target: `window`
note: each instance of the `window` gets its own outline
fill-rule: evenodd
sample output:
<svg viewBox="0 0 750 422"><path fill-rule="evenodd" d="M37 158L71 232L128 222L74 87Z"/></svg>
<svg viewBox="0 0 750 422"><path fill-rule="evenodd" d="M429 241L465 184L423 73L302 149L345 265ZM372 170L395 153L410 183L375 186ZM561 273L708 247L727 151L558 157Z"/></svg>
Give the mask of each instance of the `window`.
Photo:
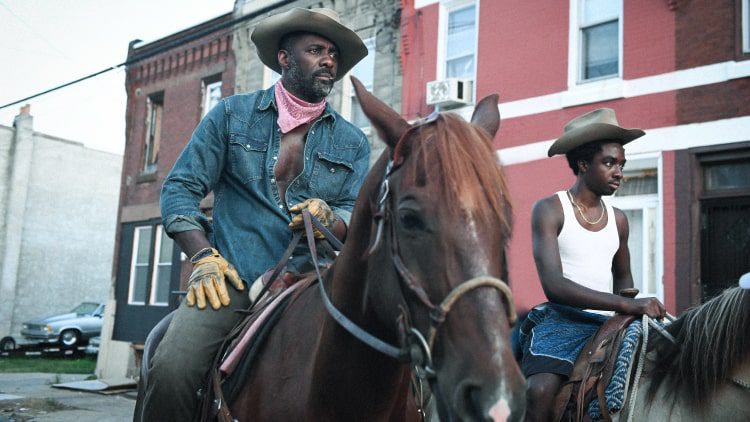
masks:
<svg viewBox="0 0 750 422"><path fill-rule="evenodd" d="M222 97L221 87L222 89L221 75L217 75L203 80L202 85L202 104L201 117L203 117L215 106L216 106Z"/></svg>
<svg viewBox="0 0 750 422"><path fill-rule="evenodd" d="M146 137L144 149L144 160L142 169L143 173L154 173L157 168L158 156L161 133L162 120L163 116L163 93L148 95L147 102Z"/></svg>
<svg viewBox="0 0 750 422"><path fill-rule="evenodd" d="M134 227L133 244L129 284L128 303L132 305L149 305L167 306L169 301L170 287L172 272L172 261L174 250L174 242L166 234L161 225L155 224Z"/></svg>
<svg viewBox="0 0 750 422"><path fill-rule="evenodd" d="M611 201L612 205L622 210L627 217L630 229L628 243L634 287L640 290L640 296L655 296L661 298L663 294L660 283L661 276L658 269L659 263L657 249L659 242L660 232L658 228L658 208L659 204L657 171L653 169L642 169L644 170L626 171L622 186L615 194Z"/></svg>
<svg viewBox="0 0 750 422"><path fill-rule="evenodd" d="M169 300L172 259L174 248L174 244L172 239L168 237L162 226L158 225L155 245L154 250L158 251L154 258L153 270L151 279L152 281L150 300L152 304L165 306L168 305Z"/></svg>
<svg viewBox="0 0 750 422"><path fill-rule="evenodd" d="M454 6L448 8L447 21L447 29L445 37L445 65L444 74L446 78L465 78L473 80L475 76L477 40L477 9L474 2L454 2Z"/></svg>
<svg viewBox="0 0 750 422"><path fill-rule="evenodd" d="M742 26L742 51L746 53L750 53L750 0L742 0L741 12Z"/></svg>
<svg viewBox="0 0 750 422"><path fill-rule="evenodd" d="M369 38L363 41L369 52L369 54L364 58L351 70L351 74L357 78L362 82L366 89L372 92L374 82L375 60L375 38ZM358 127L364 129L369 127L370 123L360 106L354 90L350 89L351 109L351 117L349 120Z"/></svg>
<svg viewBox="0 0 750 422"><path fill-rule="evenodd" d="M747 176L750 172L750 160L738 160L736 161L729 161L713 163L707 163L704 167L704 189L711 191L730 189L750 189L750 180Z"/></svg>
<svg viewBox="0 0 750 422"><path fill-rule="evenodd" d="M615 77L619 75L620 61L620 16L622 9L621 0L580 0L579 25L580 60L579 81L587 81L610 77Z"/></svg>
<svg viewBox="0 0 750 422"><path fill-rule="evenodd" d="M281 75L273 70L269 68L264 66L263 81L263 85L264 89L270 87L276 83L281 77Z"/></svg>

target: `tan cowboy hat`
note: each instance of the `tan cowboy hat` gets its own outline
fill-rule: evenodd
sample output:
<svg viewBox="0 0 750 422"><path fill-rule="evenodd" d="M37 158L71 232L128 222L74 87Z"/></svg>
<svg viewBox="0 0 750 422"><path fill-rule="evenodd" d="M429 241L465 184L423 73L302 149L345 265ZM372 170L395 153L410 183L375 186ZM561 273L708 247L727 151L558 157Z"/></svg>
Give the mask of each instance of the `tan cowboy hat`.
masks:
<svg viewBox="0 0 750 422"><path fill-rule="evenodd" d="M646 134L642 129L626 129L619 126L614 110L607 108L600 108L587 113L572 120L565 125L564 130L564 134L553 143L548 152L549 157L559 154L565 154L579 146L593 141L610 140L619 142L623 145Z"/></svg>
<svg viewBox="0 0 750 422"><path fill-rule="evenodd" d="M333 10L326 8L316 8L310 9L294 8L286 12L271 16L261 21L252 32L251 39L256 47L259 58L267 66L281 75L282 71L277 58L281 38L288 33L297 32L308 32L317 34L326 38L335 44L340 53L336 81L340 80L357 63L368 54L368 49L356 33L340 23L339 15Z"/></svg>

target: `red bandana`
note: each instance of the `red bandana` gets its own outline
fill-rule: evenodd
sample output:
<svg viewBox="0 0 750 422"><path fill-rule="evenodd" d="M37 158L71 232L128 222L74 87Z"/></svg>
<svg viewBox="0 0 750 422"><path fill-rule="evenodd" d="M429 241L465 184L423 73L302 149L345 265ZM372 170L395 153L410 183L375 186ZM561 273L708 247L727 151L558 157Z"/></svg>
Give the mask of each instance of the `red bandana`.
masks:
<svg viewBox="0 0 750 422"><path fill-rule="evenodd" d="M301 125L308 123L320 116L324 111L326 104L325 99L318 103L309 103L299 99L286 90L280 80L275 83L275 93L276 105L279 113L278 120L278 124L282 133L287 133Z"/></svg>

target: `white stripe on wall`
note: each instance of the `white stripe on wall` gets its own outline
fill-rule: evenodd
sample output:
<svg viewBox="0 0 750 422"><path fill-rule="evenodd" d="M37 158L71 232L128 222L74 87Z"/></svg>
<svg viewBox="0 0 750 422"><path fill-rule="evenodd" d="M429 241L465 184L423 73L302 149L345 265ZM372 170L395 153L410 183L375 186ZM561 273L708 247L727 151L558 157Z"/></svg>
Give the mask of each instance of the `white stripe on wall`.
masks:
<svg viewBox="0 0 750 422"><path fill-rule="evenodd" d="M646 135L626 145L625 149L628 156L673 150L679 150L697 147L725 144L750 140L750 116L739 117L700 123L695 123L668 127L645 129ZM537 160L547 158L547 151L554 140L544 140L520 146L500 149L496 152L503 165L520 164Z"/></svg>
<svg viewBox="0 0 750 422"><path fill-rule="evenodd" d="M500 103L500 110L502 118L511 118L558 110L568 107L622 98L628 98L724 82L731 80L750 76L750 61L728 61L704 66L670 72L631 80L611 79L579 85L566 91L519 100Z"/></svg>

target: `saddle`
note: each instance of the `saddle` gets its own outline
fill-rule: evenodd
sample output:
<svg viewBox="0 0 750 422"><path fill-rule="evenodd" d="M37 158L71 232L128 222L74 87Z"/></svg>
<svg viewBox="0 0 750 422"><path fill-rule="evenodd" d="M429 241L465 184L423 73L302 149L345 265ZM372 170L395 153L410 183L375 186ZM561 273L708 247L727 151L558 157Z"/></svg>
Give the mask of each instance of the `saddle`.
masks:
<svg viewBox="0 0 750 422"><path fill-rule="evenodd" d="M565 382L556 396L554 403L554 421L590 421L586 411L590 402L596 397L602 416L605 420L610 421L604 392L612 377L617 354L623 341L625 330L637 317L633 315L615 315L604 323L594 335L588 340L577 359L569 379Z"/></svg>
<svg viewBox="0 0 750 422"><path fill-rule="evenodd" d="M226 337L217 355L200 392L200 408L196 420L203 422L215 420L219 422L231 422L235 421L228 406L241 388L245 375L256 360L256 356L260 347L290 302L309 285L310 277L305 281L299 276L292 277L288 275L268 281L273 285L263 297L258 300L247 314Z"/></svg>
<svg viewBox="0 0 750 422"><path fill-rule="evenodd" d="M311 222L305 222L311 256L310 265L300 267L305 269L305 273L285 271L293 252L302 238L302 232L296 232L284 254L275 267L264 273L256 284L261 286L255 293L251 285L250 292L252 303L245 316L226 337L216 356L202 388L199 392L200 406L195 421L206 422L214 420L218 422L235 422L228 405L239 390L247 372L254 361L260 346L264 341L289 304L308 287L318 280L312 274L316 267L321 271L327 269L335 256L335 250L341 250L343 244L319 222L311 217ZM325 235L327 242L320 244L318 248L312 238L312 226L316 227ZM225 365L225 360L232 358L232 355L240 355L240 361ZM318 254L322 257L331 257L330 261L319 262L317 258ZM231 374L225 376L224 370L231 366ZM248 333L252 339L247 342Z"/></svg>

